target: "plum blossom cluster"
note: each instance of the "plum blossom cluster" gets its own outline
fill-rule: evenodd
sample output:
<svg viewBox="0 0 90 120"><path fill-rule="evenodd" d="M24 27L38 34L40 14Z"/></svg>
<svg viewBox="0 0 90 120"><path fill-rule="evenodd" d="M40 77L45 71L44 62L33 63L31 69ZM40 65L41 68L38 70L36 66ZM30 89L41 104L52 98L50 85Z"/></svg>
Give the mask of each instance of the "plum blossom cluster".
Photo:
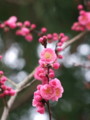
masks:
<svg viewBox="0 0 90 120"><path fill-rule="evenodd" d="M61 52L63 50L62 47L65 42L70 38L63 33L58 33L60 34L56 33L50 34L51 33L48 34L43 36L39 38L39 42L45 47L47 46L47 43L51 43L55 41L57 42L56 48L55 51L59 59L60 58L61 60L62 56L58 54L60 53L58 52Z"/></svg>
<svg viewBox="0 0 90 120"><path fill-rule="evenodd" d="M4 72L2 71L0 71L0 98L2 98L6 96L11 96L15 95L16 92L14 92L16 91L11 88L6 86L5 83L7 80L8 79L4 76Z"/></svg>
<svg viewBox="0 0 90 120"><path fill-rule="evenodd" d="M23 22L19 22L17 17L15 16L11 16L9 19L1 23L0 24L0 28L4 30L4 32L6 32L10 30L11 29L15 29L15 34L21 36L23 36L27 41L31 42L33 39L33 33L37 33L37 35L41 36L42 35L46 33L47 31L47 29L45 27L41 28L42 29L38 32L36 30L36 24L31 24L30 20L29 22L28 20Z"/></svg>
<svg viewBox="0 0 90 120"><path fill-rule="evenodd" d="M83 11L83 6L82 5L78 5L79 14L78 21L74 23L71 29L77 31L79 31L90 30L90 12L88 12L84 10Z"/></svg>
<svg viewBox="0 0 90 120"><path fill-rule="evenodd" d="M54 101L58 101L59 98L61 98L64 91L63 87L59 79L55 78L55 74L54 70L57 69L59 69L60 65L58 61L58 58L62 59L61 58L63 57L60 57L59 53L61 50L61 48L60 48L64 42L69 38L62 33L60 34L53 33L55 34L49 34L45 36L43 36L39 38L39 42L44 46L44 50L41 52L39 62L39 66L36 68L35 73L34 75L35 79L40 80L42 84L41 84L37 86L37 90L34 93L33 103L32 103L34 107L36 107L38 112L42 114L45 112L45 105L49 100ZM56 49L54 50L50 48L47 48L47 44L49 39L48 40L48 35L50 35L53 37L51 38L50 39L52 43L55 40L56 41L57 39ZM56 35L56 39L55 39L54 39L54 35Z"/></svg>
<svg viewBox="0 0 90 120"><path fill-rule="evenodd" d="M37 108L37 112L41 113L42 115L45 111L45 102L46 104L48 100L57 101L58 101L59 98L61 98L64 91L64 90L62 86L60 81L56 78L53 78L55 79L51 79L47 84L38 85L37 87L37 91L34 92L33 106Z"/></svg>

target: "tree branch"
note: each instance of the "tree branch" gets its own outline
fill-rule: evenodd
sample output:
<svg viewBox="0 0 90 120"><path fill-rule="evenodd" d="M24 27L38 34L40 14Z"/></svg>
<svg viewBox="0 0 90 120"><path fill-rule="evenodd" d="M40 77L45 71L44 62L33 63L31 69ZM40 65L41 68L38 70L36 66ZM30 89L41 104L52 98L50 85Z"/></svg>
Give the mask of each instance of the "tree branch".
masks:
<svg viewBox="0 0 90 120"><path fill-rule="evenodd" d="M8 78L7 77L7 81L15 87L17 88L17 84Z"/></svg>
<svg viewBox="0 0 90 120"><path fill-rule="evenodd" d="M13 96L12 95L7 103L8 107L5 106L4 109L1 119L2 120L7 120L7 118L9 114L11 108L18 94L18 92ZM25 78L22 82L18 84L16 91L20 91L22 88L23 90L23 86L26 85L27 82L33 77L34 73L35 70Z"/></svg>
<svg viewBox="0 0 90 120"><path fill-rule="evenodd" d="M64 45L63 50L73 43L80 39L81 38L85 35L86 35L87 31L83 31L85 32L82 32L73 38L66 42L65 47Z"/></svg>
<svg viewBox="0 0 90 120"><path fill-rule="evenodd" d="M33 79L30 83L27 84L19 90L16 92L20 92L26 88L32 85L36 80L37 79Z"/></svg>

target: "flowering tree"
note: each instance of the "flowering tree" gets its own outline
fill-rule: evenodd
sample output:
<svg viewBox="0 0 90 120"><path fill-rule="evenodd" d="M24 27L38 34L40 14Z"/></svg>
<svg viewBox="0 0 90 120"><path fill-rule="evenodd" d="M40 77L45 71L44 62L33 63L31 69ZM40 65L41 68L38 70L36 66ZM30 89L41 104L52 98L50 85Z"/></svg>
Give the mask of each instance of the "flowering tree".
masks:
<svg viewBox="0 0 90 120"><path fill-rule="evenodd" d="M3 71L1 69L0 74L0 99L2 99L4 104L4 107L3 112L1 118L1 120L6 120L8 117L9 113L12 108L13 104L14 103L19 92L24 91L27 87L31 87L32 84L38 80L40 81L37 86L33 97L32 104L40 114L44 114L46 110L47 107L49 115L49 120L52 120L52 116L53 114L50 109L50 101L54 102L57 101L58 103L58 99L63 97L63 93L65 92L61 82L56 76L55 74L55 70L57 70L61 67L61 63L60 60L62 59L63 62L63 57L62 52L69 46L73 43L78 40L84 36L89 32L90 28L90 12L84 10L84 8L82 4L78 5L79 14L80 14L78 18L78 22L76 22L72 25L71 29L77 31L83 31L77 35L73 38L72 39L63 33L48 33L48 31L46 27L42 27L39 31L37 25L32 23L30 21L26 21L22 22L17 20L19 19L15 16L11 16L8 20L6 20L0 23L0 29L5 33L7 33L9 31L13 31L17 36L21 36L25 38L26 41L32 43L30 42L34 41L34 35L38 36L38 42L43 46L43 50L40 53L40 58L38 62L39 65L34 69L32 73L31 73L21 82L17 84L5 76ZM6 80L7 81L14 86L15 89L13 89L5 84ZM90 68L90 66L87 66L83 64L77 64L77 63L74 65L79 66L86 68ZM55 47L53 48L49 47L48 44L54 44ZM3 55L0 55L0 60L3 61ZM7 96L11 96L10 97L7 101ZM88 55L88 60L90 59ZM34 78L34 79L31 78L35 77Z"/></svg>

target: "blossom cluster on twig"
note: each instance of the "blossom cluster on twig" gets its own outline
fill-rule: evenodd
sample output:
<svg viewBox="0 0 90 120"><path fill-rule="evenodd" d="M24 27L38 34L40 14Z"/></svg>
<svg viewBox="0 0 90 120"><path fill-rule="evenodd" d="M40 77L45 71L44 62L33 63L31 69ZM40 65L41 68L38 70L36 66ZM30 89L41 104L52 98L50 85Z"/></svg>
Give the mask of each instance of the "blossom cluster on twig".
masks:
<svg viewBox="0 0 90 120"><path fill-rule="evenodd" d="M3 98L7 96L11 96L15 95L16 91L15 93L15 89L14 91L11 87L6 86L5 83L7 80L8 79L4 76L4 72L2 71L0 71L0 98Z"/></svg>
<svg viewBox="0 0 90 120"><path fill-rule="evenodd" d="M33 33L35 33L39 36L40 36L47 32L47 29L44 27L42 27L38 32L36 29L37 25L36 27L36 24L32 24L31 22L27 20L23 22L19 21L21 22L19 22L17 17L16 16L12 16L7 20L5 21L0 23L0 28L4 30L4 32L8 32L11 28L11 30L15 29L15 34L19 36L23 36L25 39L26 40L29 42L31 42L33 39Z"/></svg>
<svg viewBox="0 0 90 120"><path fill-rule="evenodd" d="M2 71L0 71L0 98L3 98L7 96L11 96L15 95L16 91L12 89L12 88L7 86L6 84L5 86L5 82L7 81L7 79L4 75L4 72ZM0 54L0 59L1 61L2 57Z"/></svg>
<svg viewBox="0 0 90 120"><path fill-rule="evenodd" d="M33 103L32 103L34 107L36 107L38 112L42 114L45 112L45 104L47 104L49 100L54 101L58 101L59 98L61 98L64 91L63 87L59 79L55 78L55 74L54 70L57 69L59 69L60 65L58 61L58 57L60 59L62 59L62 55L60 55L60 52L64 49L61 49L61 48L64 43L68 38L69 37L63 34L65 33L59 33L61 34L53 33L55 34L50 34L43 36L39 38L39 42L44 46L44 50L41 52L39 62L39 66L36 68L35 73L34 75L35 79L40 80L42 84L41 84L37 86L37 90L34 93ZM54 42L52 41L57 41L55 50L54 50L51 48L47 48L48 41L50 43Z"/></svg>
<svg viewBox="0 0 90 120"><path fill-rule="evenodd" d="M83 5L78 5L79 14L78 21L73 24L71 28L72 30L79 31L83 31L88 30L89 32L90 28L90 12L88 11L83 10Z"/></svg>

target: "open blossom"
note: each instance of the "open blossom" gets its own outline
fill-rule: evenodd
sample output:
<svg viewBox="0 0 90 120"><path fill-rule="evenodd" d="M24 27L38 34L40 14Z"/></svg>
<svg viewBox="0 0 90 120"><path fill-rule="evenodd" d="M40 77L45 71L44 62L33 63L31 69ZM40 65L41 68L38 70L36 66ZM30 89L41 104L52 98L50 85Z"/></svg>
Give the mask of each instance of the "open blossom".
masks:
<svg viewBox="0 0 90 120"><path fill-rule="evenodd" d="M64 91L63 86L62 86L60 81L56 78L52 80L51 80L49 84L53 87L54 91L54 98L53 96L52 101L58 101L59 98L61 98Z"/></svg>
<svg viewBox="0 0 90 120"><path fill-rule="evenodd" d="M49 82L49 84L42 85L40 88L40 93L43 99L47 100L58 101L59 98L61 98L64 91L64 90L60 82L57 78L53 79Z"/></svg>
<svg viewBox="0 0 90 120"><path fill-rule="evenodd" d="M90 20L90 13L89 12L85 12L84 14L79 16L78 19L79 23L82 25L86 25Z"/></svg>
<svg viewBox="0 0 90 120"><path fill-rule="evenodd" d="M16 26L17 17L15 16L11 16L8 20L4 22L5 25L10 27L10 28L14 29Z"/></svg>
<svg viewBox="0 0 90 120"><path fill-rule="evenodd" d="M40 85L37 86L37 91L34 92L34 96L33 101L32 103L34 107L36 107L38 112L42 114L43 113L45 112L45 106L44 108L45 103L49 100L56 101L58 101L59 98L61 98L64 91L63 87L62 86L60 81L56 78L51 80L50 81L48 84Z"/></svg>
<svg viewBox="0 0 90 120"><path fill-rule="evenodd" d="M51 48L48 48L44 49L41 53L41 57L40 55L41 61L43 61L47 64L48 64L52 63L56 61L57 57L54 51L54 50L51 49Z"/></svg>
<svg viewBox="0 0 90 120"><path fill-rule="evenodd" d="M40 93L43 99L47 100L51 100L54 96L54 91L53 87L48 84L44 84L46 85L41 86L40 91Z"/></svg>

